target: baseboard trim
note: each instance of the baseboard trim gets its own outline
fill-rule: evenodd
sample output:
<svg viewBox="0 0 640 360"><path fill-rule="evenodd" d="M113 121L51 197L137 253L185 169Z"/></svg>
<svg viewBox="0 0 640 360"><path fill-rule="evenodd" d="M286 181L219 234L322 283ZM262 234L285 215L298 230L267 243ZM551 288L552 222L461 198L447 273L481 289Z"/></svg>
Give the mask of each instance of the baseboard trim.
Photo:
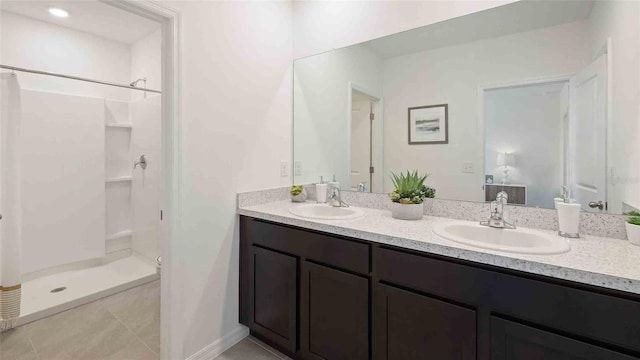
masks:
<svg viewBox="0 0 640 360"><path fill-rule="evenodd" d="M249 328L239 324L236 328L221 338L218 339L187 358L186 360L213 360L225 351L249 335Z"/></svg>

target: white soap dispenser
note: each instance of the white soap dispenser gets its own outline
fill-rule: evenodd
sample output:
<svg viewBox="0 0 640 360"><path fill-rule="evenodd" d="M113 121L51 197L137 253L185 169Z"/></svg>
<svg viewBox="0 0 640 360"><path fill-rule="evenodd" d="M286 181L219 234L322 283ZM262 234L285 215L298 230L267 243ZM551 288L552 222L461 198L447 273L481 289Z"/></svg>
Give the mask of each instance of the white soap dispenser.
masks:
<svg viewBox="0 0 640 360"><path fill-rule="evenodd" d="M340 189L340 184L336 179L336 177L334 173L332 181L331 181L327 184L332 188L336 188Z"/></svg>
<svg viewBox="0 0 640 360"><path fill-rule="evenodd" d="M321 175L320 177L320 183L316 183L316 197L317 203L325 203L327 198L327 194L328 184L323 181L323 177Z"/></svg>
<svg viewBox="0 0 640 360"><path fill-rule="evenodd" d="M564 186L562 188L562 202L557 202L556 205L558 213L559 230L558 234L563 237L572 238L579 238L579 226L581 205L576 203L572 203L572 201L568 187Z"/></svg>

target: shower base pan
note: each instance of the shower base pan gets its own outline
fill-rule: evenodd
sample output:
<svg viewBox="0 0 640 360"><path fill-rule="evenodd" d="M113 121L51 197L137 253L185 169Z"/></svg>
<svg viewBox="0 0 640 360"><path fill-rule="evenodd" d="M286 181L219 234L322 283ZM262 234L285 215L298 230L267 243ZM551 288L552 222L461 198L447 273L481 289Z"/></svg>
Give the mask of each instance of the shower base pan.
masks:
<svg viewBox="0 0 640 360"><path fill-rule="evenodd" d="M18 321L18 325L29 323L52 315L99 299L155 280L159 277L153 264L135 255L131 255L125 258L119 259L103 265L61 272L32 279L24 282L22 287L21 315Z"/></svg>

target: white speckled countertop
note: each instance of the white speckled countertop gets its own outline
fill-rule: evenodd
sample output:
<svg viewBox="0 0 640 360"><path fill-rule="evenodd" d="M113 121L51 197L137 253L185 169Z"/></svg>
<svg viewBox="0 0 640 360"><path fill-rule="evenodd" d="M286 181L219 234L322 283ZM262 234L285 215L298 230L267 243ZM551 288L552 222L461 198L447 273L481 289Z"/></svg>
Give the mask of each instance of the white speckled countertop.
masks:
<svg viewBox="0 0 640 360"><path fill-rule="evenodd" d="M561 279L633 293L640 294L640 247L635 246L624 240L586 235L579 239L571 240L571 251L565 254L553 255L529 255L509 253L482 249L461 244L444 239L432 233L432 225L450 221L461 221L446 218L426 216L421 221L405 221L393 219L389 211L383 210L363 208L365 215L359 219L349 220L319 220L302 218L289 213L291 206L301 206L288 200L284 200L249 206L239 206L238 214L289 225L339 235L435 254ZM555 231L537 230L545 233L555 235Z"/></svg>

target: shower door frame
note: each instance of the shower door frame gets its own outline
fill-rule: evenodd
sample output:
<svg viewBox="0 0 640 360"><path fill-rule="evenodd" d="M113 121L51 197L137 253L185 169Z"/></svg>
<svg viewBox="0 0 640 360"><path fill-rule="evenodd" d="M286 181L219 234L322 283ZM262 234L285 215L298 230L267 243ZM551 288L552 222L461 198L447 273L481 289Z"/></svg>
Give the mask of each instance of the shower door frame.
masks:
<svg viewBox="0 0 640 360"><path fill-rule="evenodd" d="M161 359L177 359L182 357L180 350L180 337L172 334L170 329L175 329L182 319L178 306L170 306L179 304L180 290L171 292L172 268L172 254L178 242L172 240L180 238L180 216L182 187L180 182L182 165L181 119L180 42L180 12L157 1L147 0L97 0L104 3L157 22L161 24L162 40L161 70L162 78L161 163L160 208L159 243L162 258L161 277Z"/></svg>

